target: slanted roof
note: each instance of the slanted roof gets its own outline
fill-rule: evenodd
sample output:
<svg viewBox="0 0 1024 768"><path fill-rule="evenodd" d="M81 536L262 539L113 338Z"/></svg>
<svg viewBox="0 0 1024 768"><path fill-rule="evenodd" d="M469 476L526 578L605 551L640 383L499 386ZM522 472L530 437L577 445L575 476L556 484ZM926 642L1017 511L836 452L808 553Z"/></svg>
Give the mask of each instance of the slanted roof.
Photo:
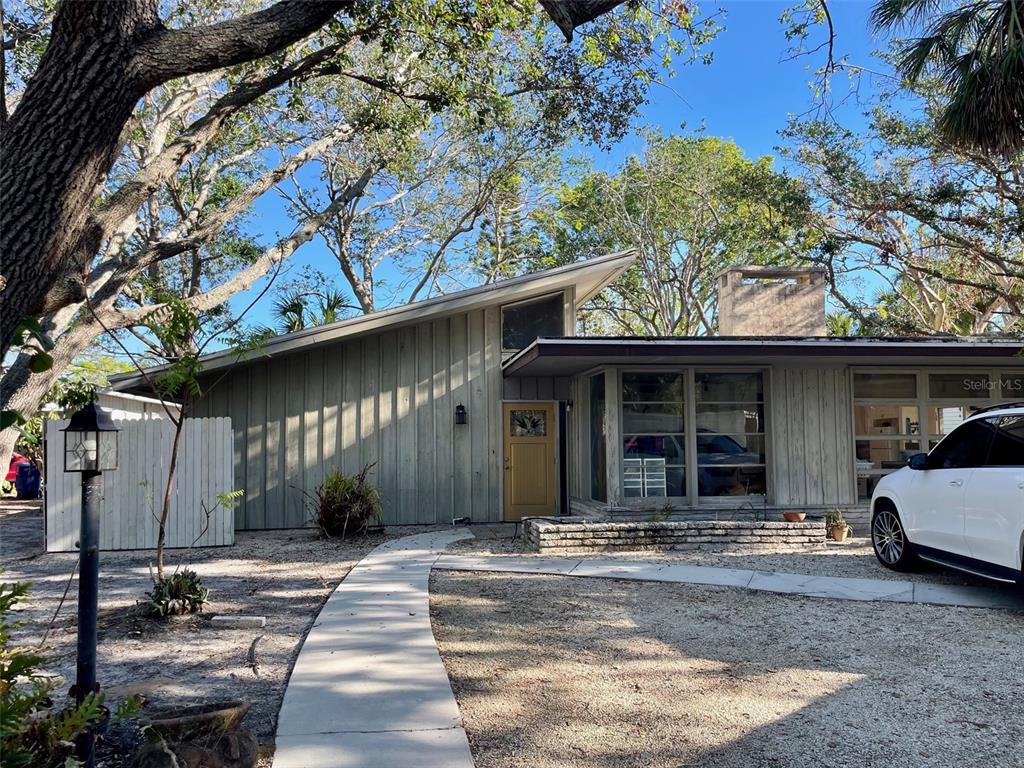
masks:
<svg viewBox="0 0 1024 768"><path fill-rule="evenodd" d="M375 331L530 298L574 287L576 309L581 306L629 267L635 259L635 251L629 250L587 260L545 271L526 275L316 327L272 337L263 343L260 350L244 355L242 359L265 358L362 335ZM213 370L235 364L239 361L233 350L223 350L200 357L203 370ZM111 377L112 388L119 390L132 389L145 383L143 376L136 374L125 374ZM165 365L147 369L147 375L166 369Z"/></svg>
<svg viewBox="0 0 1024 768"><path fill-rule="evenodd" d="M874 365L903 365L1024 367L1024 340L988 337L633 337L564 337L539 339L507 360L503 366L504 377L537 376L570 376L602 366L720 364L761 364L791 360L807 363Z"/></svg>

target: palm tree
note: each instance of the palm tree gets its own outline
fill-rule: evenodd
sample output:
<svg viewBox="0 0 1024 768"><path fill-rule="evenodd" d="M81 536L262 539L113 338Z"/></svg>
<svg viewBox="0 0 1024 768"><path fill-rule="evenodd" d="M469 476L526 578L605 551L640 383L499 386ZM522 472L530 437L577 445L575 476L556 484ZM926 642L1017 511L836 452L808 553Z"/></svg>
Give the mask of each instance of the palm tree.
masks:
<svg viewBox="0 0 1024 768"><path fill-rule="evenodd" d="M314 327L332 323L342 319L347 315L346 310L359 310L356 306L347 302L344 294L332 289L327 289L322 292L318 291L287 294L275 302L272 313L276 321L276 325L281 333L290 333L310 327Z"/></svg>
<svg viewBox="0 0 1024 768"><path fill-rule="evenodd" d="M880 0L872 11L872 23L876 30L912 35L898 48L897 70L914 86L927 75L937 75L945 84L949 99L938 119L938 127L945 139L953 144L1008 158L1018 155L1024 148L1024 5L1021 0L974 0L970 2L949 2L945 0Z"/></svg>

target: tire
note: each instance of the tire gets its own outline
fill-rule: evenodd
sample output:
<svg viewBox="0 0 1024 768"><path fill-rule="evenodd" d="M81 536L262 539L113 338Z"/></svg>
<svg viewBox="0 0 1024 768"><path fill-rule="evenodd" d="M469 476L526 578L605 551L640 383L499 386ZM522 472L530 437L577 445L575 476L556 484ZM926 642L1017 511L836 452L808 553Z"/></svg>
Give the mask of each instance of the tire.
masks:
<svg viewBox="0 0 1024 768"><path fill-rule="evenodd" d="M895 571L906 572L914 569L918 563L912 547L907 537L897 510L891 502L879 501L871 520L871 540L876 557L883 566Z"/></svg>

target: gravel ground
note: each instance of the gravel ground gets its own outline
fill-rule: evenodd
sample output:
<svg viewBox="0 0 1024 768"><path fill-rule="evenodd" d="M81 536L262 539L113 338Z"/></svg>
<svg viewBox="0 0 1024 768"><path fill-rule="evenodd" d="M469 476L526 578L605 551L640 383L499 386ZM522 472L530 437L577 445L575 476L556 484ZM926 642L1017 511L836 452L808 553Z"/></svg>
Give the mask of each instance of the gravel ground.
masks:
<svg viewBox="0 0 1024 768"><path fill-rule="evenodd" d="M846 768L851 765L883 768L1021 768L1024 739L1024 700L1019 691L1024 660L1024 614L1005 611L910 605L829 601L720 588L557 577L435 571L431 582L431 607L435 633L458 700L478 768L680 768L685 765L706 768Z"/></svg>
<svg viewBox="0 0 1024 768"><path fill-rule="evenodd" d="M787 573L925 582L931 583L993 586L990 581L923 563L917 572L899 573L882 567L875 558L869 538L853 538L841 544L831 542L823 549L799 551L755 551L747 549L649 552L631 551L607 552L566 556L582 559L618 559L783 572ZM466 554L493 553L540 557L537 553L526 549L524 540L513 525L488 525L471 527L477 538L460 541L448 548L451 553Z"/></svg>
<svg viewBox="0 0 1024 768"><path fill-rule="evenodd" d="M234 547L168 552L168 566L187 565L196 569L211 590L209 609L202 614L159 622L144 618L136 605L150 586L149 566L152 551L101 553L98 679L115 701L126 692L140 692L155 706L238 697L252 704L243 726L254 732L265 747L272 743L285 685L301 642L326 598L357 561L387 537L382 534L353 543L319 539L312 530L239 533ZM29 602L18 617L28 623L16 635L18 643L37 644L56 610L77 560L77 554L42 554L42 518L37 506L4 502L0 508L0 563L5 581L33 581ZM70 684L74 679L77 585L74 581L45 644L47 655L53 660L52 671ZM266 616L267 624L264 629L215 629L208 619L218 613ZM249 650L256 639L257 670L248 663Z"/></svg>

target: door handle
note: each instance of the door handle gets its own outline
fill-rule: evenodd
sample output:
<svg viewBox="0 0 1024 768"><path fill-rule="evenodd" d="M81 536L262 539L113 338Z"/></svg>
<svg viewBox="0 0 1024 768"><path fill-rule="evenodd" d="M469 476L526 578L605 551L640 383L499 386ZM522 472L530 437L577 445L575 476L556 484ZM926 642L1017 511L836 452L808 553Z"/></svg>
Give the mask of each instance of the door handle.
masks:
<svg viewBox="0 0 1024 768"><path fill-rule="evenodd" d="M955 480L949 481L949 485L952 486L956 487L960 487L963 485L963 481L964 480L960 479L959 480Z"/></svg>

